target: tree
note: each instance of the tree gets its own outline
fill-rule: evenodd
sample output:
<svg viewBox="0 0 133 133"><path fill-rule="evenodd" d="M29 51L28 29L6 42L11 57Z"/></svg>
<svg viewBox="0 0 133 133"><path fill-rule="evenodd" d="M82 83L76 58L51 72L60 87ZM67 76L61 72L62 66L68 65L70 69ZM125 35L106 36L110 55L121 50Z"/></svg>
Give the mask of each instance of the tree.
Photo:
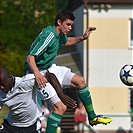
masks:
<svg viewBox="0 0 133 133"><path fill-rule="evenodd" d="M0 40L1 60L1 66L4 67L8 68L14 75L20 76L24 75L24 62L26 53L34 39L43 28L50 24L53 24L54 18L57 12L57 2L58 0L30 0L3 0L1 1L0 12L1 21L0 26L1 24L0 31L1 35L0 36Z"/></svg>

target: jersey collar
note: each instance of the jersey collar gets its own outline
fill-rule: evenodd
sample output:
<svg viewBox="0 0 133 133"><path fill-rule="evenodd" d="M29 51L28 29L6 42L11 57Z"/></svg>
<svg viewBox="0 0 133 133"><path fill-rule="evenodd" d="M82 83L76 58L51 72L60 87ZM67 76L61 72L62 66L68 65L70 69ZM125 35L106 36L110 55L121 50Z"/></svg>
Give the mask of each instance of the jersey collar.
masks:
<svg viewBox="0 0 133 133"><path fill-rule="evenodd" d="M55 28L54 24L53 26L52 24L54 35L55 33L56 38L59 38L59 36L56 31Z"/></svg>

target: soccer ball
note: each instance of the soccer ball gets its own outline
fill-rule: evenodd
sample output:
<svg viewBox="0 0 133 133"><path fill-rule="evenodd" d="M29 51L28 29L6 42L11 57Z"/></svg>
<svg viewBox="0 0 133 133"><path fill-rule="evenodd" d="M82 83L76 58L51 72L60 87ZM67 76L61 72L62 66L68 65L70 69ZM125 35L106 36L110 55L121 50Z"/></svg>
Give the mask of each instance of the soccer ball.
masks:
<svg viewBox="0 0 133 133"><path fill-rule="evenodd" d="M127 64L123 66L120 71L120 78L123 83L128 86L133 86L133 65Z"/></svg>

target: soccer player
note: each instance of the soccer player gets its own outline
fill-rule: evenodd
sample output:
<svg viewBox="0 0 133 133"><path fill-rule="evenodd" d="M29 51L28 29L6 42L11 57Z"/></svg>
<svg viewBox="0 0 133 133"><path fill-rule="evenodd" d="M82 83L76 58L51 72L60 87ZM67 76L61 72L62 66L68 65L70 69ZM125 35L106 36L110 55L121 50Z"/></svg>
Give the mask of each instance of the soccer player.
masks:
<svg viewBox="0 0 133 133"><path fill-rule="evenodd" d="M38 85L35 80L34 74L27 74L26 76L20 77L15 77L9 73L9 71L5 68L0 68L0 105L5 105L8 107L9 111L8 116L0 127L0 133L36 133L40 132L40 124L38 118L38 114L40 111L38 110L42 110L37 103L37 92L44 100L46 95L45 90L39 89L42 91L37 91L38 89ZM76 102L72 100L67 97L60 92L60 94L56 93L53 87L52 94L52 96L46 101L51 103L53 107L53 111L49 116L49 121L52 119L53 123L49 127L49 122L48 122L46 130L46 133L55 133L61 118L63 114L66 110L66 105L71 107L71 106L74 107ZM65 106L62 102L61 102L57 95L63 95L62 96L65 101L67 101ZM52 76L51 84L53 79L56 85L59 82L53 77ZM49 72L46 76L48 80L48 82L51 77ZM58 110L58 106L61 106L62 110ZM57 113L60 114L57 119ZM56 120L54 117L55 113L56 115ZM47 83L48 86L50 86L50 83ZM39 93L42 92L42 95ZM54 87L58 87L57 85Z"/></svg>
<svg viewBox="0 0 133 133"><path fill-rule="evenodd" d="M87 39L92 31L95 31L96 29L95 27L91 27L87 28L85 32L82 36L74 37L67 37L66 35L71 31L74 21L75 17L72 12L66 9L58 12L55 18L55 20L54 25L51 25L43 29L41 32L34 41L31 46L28 52L27 53L25 65L25 69L27 74L30 73L34 73L37 82L40 87L44 87L50 89L49 86L46 86L47 79L44 77L46 71L49 70L49 72L54 73L62 86L69 85L73 87L73 88L77 88L79 96L86 109L86 113L87 112L90 125L105 124L111 123L112 119L110 118L101 116L96 114L93 108L91 96L87 86L83 77L76 74L72 72L69 68L62 66L58 66L54 64L57 53L60 47L65 46L69 46L74 45L78 43ZM59 119L59 114L55 114L55 116L54 117Z"/></svg>

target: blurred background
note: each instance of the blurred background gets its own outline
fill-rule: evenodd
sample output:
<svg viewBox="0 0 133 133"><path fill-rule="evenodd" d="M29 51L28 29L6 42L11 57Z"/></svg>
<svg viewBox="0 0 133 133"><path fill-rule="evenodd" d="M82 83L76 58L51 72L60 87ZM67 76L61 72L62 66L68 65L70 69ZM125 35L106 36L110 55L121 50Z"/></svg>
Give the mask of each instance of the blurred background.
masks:
<svg viewBox="0 0 133 133"><path fill-rule="evenodd" d="M89 39L75 46L62 48L59 52L57 58L56 63L59 65L64 65L69 67L76 73L84 76L89 87L92 97L94 107L97 114L102 114L113 118L113 122L109 125L100 125L93 127L92 131L87 122L89 121L76 123L77 128L75 128L75 124L73 120L74 115L73 110L69 109L64 116L65 116L61 123L61 127L62 131L69 133L78 130L81 132L88 132L111 133L121 133L132 132L133 128L133 88L126 86L120 81L119 74L120 69L126 64L133 64L133 0L36 0L38 1L32 0L29 1L25 0L1 0L0 11L0 45L0 63L1 67L6 67L12 73L16 76L22 76L25 74L24 67L25 55L34 40L41 30L47 26L53 24L55 16L58 11L62 9L68 9L72 11L76 17L75 22L73 26L73 30L67 36L77 36L82 35L85 31L87 27L92 26L96 26L96 31L90 35ZM5 106L0 112L0 116L1 120L6 117L8 111ZM68 119L71 119L68 123Z"/></svg>

